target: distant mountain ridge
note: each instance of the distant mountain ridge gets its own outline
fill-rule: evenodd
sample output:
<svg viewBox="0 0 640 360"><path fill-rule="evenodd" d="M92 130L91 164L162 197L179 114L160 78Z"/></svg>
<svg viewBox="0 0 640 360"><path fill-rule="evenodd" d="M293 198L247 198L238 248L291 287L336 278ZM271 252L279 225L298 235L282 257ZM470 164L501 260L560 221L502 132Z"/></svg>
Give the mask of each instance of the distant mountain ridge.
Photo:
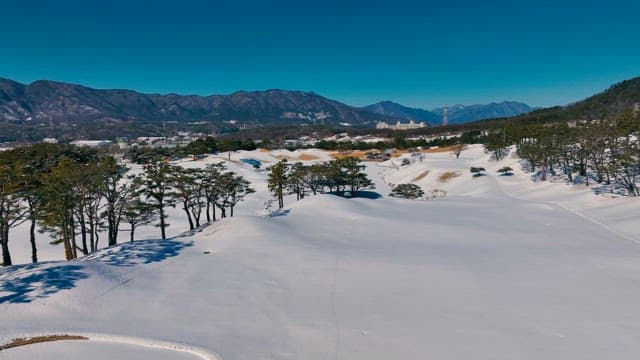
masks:
<svg viewBox="0 0 640 360"><path fill-rule="evenodd" d="M256 123L281 125L296 123L310 123L329 124L346 123L363 126L372 126L375 122L389 119L387 115L377 114L332 100L310 92L281 90L277 89L262 91L240 91L227 95L217 95L205 96L169 94L145 94L130 90L115 89L111 90L99 90L80 85L44 80L36 81L27 85L10 80L0 78L0 122L51 122L55 124L98 122L104 120L115 121L214 121L237 120Z"/></svg>
<svg viewBox="0 0 640 360"><path fill-rule="evenodd" d="M630 79L620 82L613 85L607 89L584 100L565 106L559 106L537 110L530 113L519 116L514 120L523 121L551 122L556 121L595 120L618 116L622 113L629 110L640 111L640 77Z"/></svg>
<svg viewBox="0 0 640 360"><path fill-rule="evenodd" d="M455 105L448 107L448 122L452 124L469 122L487 119L510 117L528 113L536 109L524 103L512 101L504 101L499 103L482 104L468 106L462 105ZM385 101L363 107L365 109L383 115L398 117L408 120L424 121L434 124L440 124L443 118L444 108L438 108L429 110L407 107L400 104L389 101Z"/></svg>
<svg viewBox="0 0 640 360"><path fill-rule="evenodd" d="M434 124L438 123L442 117L442 116L430 111L422 109L409 107L390 101L384 101L364 107L362 108L375 113L405 119L409 119L417 121L422 121Z"/></svg>

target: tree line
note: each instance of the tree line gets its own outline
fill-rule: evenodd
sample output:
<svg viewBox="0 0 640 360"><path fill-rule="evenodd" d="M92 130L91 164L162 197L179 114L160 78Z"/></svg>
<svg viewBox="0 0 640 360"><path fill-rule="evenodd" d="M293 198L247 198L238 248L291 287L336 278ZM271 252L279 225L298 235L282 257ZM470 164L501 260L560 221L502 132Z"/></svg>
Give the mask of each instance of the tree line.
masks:
<svg viewBox="0 0 640 360"><path fill-rule="evenodd" d="M515 124L491 131L486 137L485 148L499 160L506 155L508 146L515 145L519 156L526 161L532 172L538 172L541 180L546 180L549 175L555 176L562 175L570 182L583 181L587 185L594 183L609 185L616 184L622 185L629 196L640 196L640 192L636 181L640 171L640 144L638 137L640 130L640 116L634 112L626 112L616 118L586 121L573 123L537 124L521 125Z"/></svg>
<svg viewBox="0 0 640 360"><path fill-rule="evenodd" d="M130 169L116 160L113 156L91 149L59 144L37 144L32 146L18 148L0 153L0 241L4 266L11 265L12 261L9 248L10 228L29 222L32 262L38 262L36 229L51 236L55 243L63 244L66 260L97 251L103 240L108 247L117 244L122 222L129 224L130 241L135 240L135 230L140 226L154 223L159 228L162 239L166 239L167 219L166 208L179 206L185 213L190 229L194 229L204 222L214 221L219 217L233 216L234 209L246 196L254 191L247 180L233 172L227 171L223 164L211 164L201 169L188 169L170 164L165 161L150 161L144 165L139 173L131 174ZM100 239L106 231L106 239Z"/></svg>
<svg viewBox="0 0 640 360"><path fill-rule="evenodd" d="M268 168L268 187L278 202L278 209L282 209L284 205L284 196L288 194L295 194L297 200L301 200L308 194L321 194L328 191L343 195L347 193L354 195L358 190L373 188L374 184L363 171L365 167L360 159L356 157L347 157L323 163L305 165L300 162L292 163L282 160Z"/></svg>
<svg viewBox="0 0 640 360"><path fill-rule="evenodd" d="M145 145L141 146L134 146L127 150L124 156L133 162L141 164L169 159L176 159L189 156L196 156L224 152L242 150L252 151L256 149L256 145L251 139L235 139L229 138L217 140L210 136L200 138L196 139L183 146L167 147L154 147Z"/></svg>

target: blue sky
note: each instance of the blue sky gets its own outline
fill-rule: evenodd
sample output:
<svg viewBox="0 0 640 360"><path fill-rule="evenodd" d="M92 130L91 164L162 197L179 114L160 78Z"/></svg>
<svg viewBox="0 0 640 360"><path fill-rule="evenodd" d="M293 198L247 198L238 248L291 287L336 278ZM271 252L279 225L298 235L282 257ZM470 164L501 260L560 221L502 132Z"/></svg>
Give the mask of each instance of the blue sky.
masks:
<svg viewBox="0 0 640 360"><path fill-rule="evenodd" d="M258 90L276 88L312 91L354 105L364 105L382 100L392 100L408 105L428 108L455 103L468 104L507 100L523 101L536 106L564 104L582 99L619 81L640 75L640 29L637 25L640 3L632 0L586 1L497 1L339 1L335 0L313 1L245 1L57 0L21 0L1 4L0 31L3 35L0 50L0 76L23 82L46 79L77 83L98 88L126 88L144 92L195 94L222 94L240 90Z"/></svg>

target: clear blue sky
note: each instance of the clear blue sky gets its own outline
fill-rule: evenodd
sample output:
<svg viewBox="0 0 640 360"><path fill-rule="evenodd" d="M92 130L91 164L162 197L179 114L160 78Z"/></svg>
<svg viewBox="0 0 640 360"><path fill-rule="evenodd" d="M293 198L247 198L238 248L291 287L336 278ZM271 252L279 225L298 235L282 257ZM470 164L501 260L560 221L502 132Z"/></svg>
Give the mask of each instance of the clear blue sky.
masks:
<svg viewBox="0 0 640 360"><path fill-rule="evenodd" d="M362 105L387 99L413 106L430 107L459 103L467 104L506 100L519 100L538 106L565 104L588 96L616 82L640 75L640 2L632 0L582 1L575 0L499 1L416 1L396 0L387 2L335 0L234 1L68 0L22 0L4 2L0 8L0 76L23 82L46 79L77 83L99 88L126 88L144 92L195 94L222 94L240 90L258 90L276 88L312 91L354 105Z"/></svg>

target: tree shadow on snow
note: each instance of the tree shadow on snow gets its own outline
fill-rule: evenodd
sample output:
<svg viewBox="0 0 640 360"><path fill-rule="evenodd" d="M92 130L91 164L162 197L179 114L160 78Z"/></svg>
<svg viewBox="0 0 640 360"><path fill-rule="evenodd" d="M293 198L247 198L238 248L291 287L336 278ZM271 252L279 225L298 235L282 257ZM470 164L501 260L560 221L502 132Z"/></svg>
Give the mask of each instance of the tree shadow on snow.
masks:
<svg viewBox="0 0 640 360"><path fill-rule="evenodd" d="M114 247L108 248L94 255L85 258L85 260L95 261L104 263L114 266L122 266L127 267L142 264L147 264L164 261L169 258L177 256L185 248L193 246L193 242L187 242L169 239L165 240L148 240L125 243Z"/></svg>
<svg viewBox="0 0 640 360"><path fill-rule="evenodd" d="M629 192L623 185L614 183L610 184L596 184L591 189L595 195L606 195L629 196Z"/></svg>
<svg viewBox="0 0 640 360"><path fill-rule="evenodd" d="M0 304L5 303L30 303L36 299L48 297L62 290L73 289L76 285L77 281L88 278L88 275L82 271L82 267L78 265L69 264L47 267L35 264L29 265L17 265L6 269L0 273Z"/></svg>
<svg viewBox="0 0 640 360"><path fill-rule="evenodd" d="M273 218L278 217L290 215L291 209L279 209L272 212L268 215L268 217Z"/></svg>
<svg viewBox="0 0 640 360"><path fill-rule="evenodd" d="M374 199L372 200L378 199L383 197L380 193L372 191L367 191L345 192L339 192L333 191L335 192L331 192L327 193L329 194L346 198L355 198Z"/></svg>

